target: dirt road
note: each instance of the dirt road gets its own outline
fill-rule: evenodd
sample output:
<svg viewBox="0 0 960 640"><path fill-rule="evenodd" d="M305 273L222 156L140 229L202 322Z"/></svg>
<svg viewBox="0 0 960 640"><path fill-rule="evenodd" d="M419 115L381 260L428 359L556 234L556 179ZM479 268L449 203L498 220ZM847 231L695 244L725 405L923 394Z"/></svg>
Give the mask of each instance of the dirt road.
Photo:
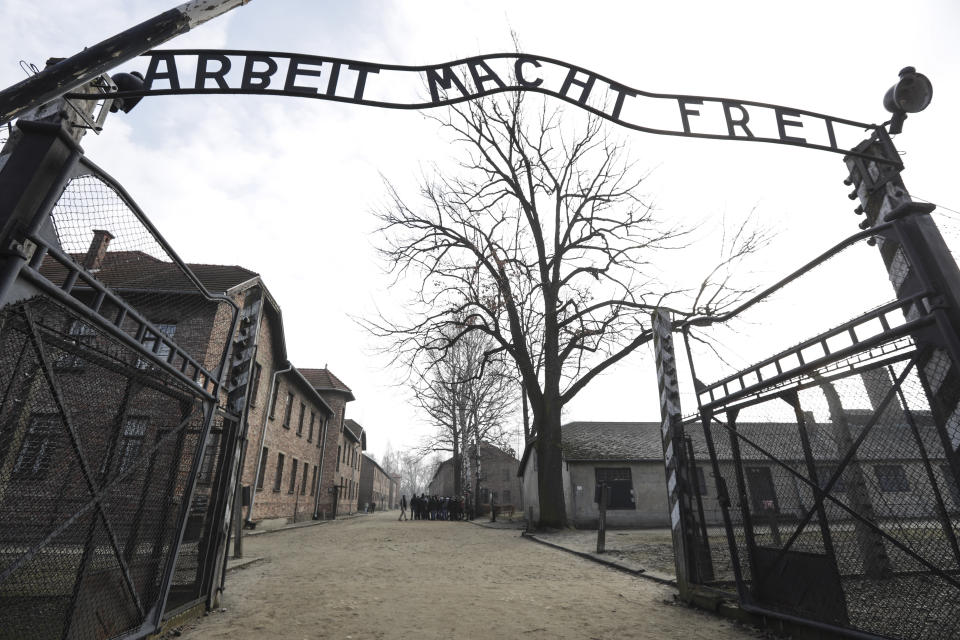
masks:
<svg viewBox="0 0 960 640"><path fill-rule="evenodd" d="M183 637L192 640L215 638L270 640L320 638L510 639L672 638L721 640L758 637L753 633L714 616L671 604L673 589L523 539L516 530L496 530L461 522L396 522L396 512L386 512L344 521L245 539L245 555L263 557L263 562L229 573L223 605L227 612L216 612L184 629Z"/></svg>

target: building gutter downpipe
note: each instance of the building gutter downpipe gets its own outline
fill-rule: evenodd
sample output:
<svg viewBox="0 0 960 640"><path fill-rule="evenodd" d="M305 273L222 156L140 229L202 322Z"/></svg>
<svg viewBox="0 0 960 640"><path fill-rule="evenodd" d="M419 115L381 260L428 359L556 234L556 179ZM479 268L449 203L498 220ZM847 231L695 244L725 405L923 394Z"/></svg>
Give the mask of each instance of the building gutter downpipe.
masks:
<svg viewBox="0 0 960 640"><path fill-rule="evenodd" d="M324 467L326 442L329 422L331 416L325 416L323 425L320 461L316 490L313 519L318 519L319 513L319 504L323 482L323 471Z"/></svg>
<svg viewBox="0 0 960 640"><path fill-rule="evenodd" d="M268 421L269 421L271 412L274 407L275 397L277 390L277 382L281 374L287 373L293 370L293 365L288 361L288 367L284 369L275 371L272 376L270 393L268 399L267 411L265 411L258 443L258 453L256 470L253 484L251 487L251 498L246 520L247 523L251 522L254 509L257 487L260 481L260 476L263 460L263 444Z"/></svg>

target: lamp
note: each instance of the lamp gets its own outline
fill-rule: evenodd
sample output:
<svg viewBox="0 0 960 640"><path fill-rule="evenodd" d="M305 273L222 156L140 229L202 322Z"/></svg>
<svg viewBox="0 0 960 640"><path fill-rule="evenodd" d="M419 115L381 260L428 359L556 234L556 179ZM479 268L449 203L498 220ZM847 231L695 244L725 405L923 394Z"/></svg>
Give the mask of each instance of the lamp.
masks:
<svg viewBox="0 0 960 640"><path fill-rule="evenodd" d="M137 71L129 73L120 72L110 77L116 85L118 91L143 91L145 87L143 75ZM139 102L143 96L135 96L115 99L109 110L114 113L121 109L124 113L129 113Z"/></svg>
<svg viewBox="0 0 960 640"><path fill-rule="evenodd" d="M915 68L907 66L899 72L899 81L886 92L883 102L885 108L893 114L890 124L889 134L900 134L908 113L916 113L922 111L930 104L932 97L932 85L929 79L922 74L916 72Z"/></svg>

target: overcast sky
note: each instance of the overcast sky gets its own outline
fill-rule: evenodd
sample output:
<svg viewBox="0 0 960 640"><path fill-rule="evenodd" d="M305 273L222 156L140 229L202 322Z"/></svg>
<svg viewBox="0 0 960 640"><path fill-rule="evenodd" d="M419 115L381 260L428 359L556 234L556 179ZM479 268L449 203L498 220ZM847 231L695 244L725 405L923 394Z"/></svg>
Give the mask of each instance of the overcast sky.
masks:
<svg viewBox="0 0 960 640"><path fill-rule="evenodd" d="M914 195L960 212L960 191L955 158L960 142L955 120L960 112L960 4L953 2L607 2L461 1L413 2L256 0L164 46L256 49L415 65L512 50L511 29L517 33L523 51L560 59L647 91L758 100L869 122L886 121L881 99L903 66L912 65L932 79L935 97L926 112L911 116L896 141L906 165L904 180ZM397 448L415 444L426 430L393 372L350 316L402 312L402 288L391 289L373 250L375 222L370 212L384 203L383 176L411 193L419 175L457 152L421 114L284 97L182 96L145 99L131 114L111 115L101 136L88 135L83 144L90 157L121 181L175 248L189 262L242 265L260 273L283 309L289 357L297 367L328 367L354 390L357 399L347 413L367 428L369 450L379 455L389 440ZM681 282L714 255L720 217L739 218L753 210L778 237L748 274L758 281L774 280L858 229L840 155L776 145L660 137L619 129L640 164L653 170L644 187L663 217L699 226L700 245L672 267ZM21 81L20 59L41 67L49 56L67 56L175 5L172 0L0 0L0 86ZM758 356L824 329L863 308L849 302L860 278L883 283L880 258L862 253L863 258L836 265L834 274L811 283L793 302L794 323L766 321L750 330L764 335ZM594 383L566 411L567 420L659 420L654 368L649 348ZM945 210L941 219L945 234L956 237L960 215ZM144 69L141 61L117 69Z"/></svg>

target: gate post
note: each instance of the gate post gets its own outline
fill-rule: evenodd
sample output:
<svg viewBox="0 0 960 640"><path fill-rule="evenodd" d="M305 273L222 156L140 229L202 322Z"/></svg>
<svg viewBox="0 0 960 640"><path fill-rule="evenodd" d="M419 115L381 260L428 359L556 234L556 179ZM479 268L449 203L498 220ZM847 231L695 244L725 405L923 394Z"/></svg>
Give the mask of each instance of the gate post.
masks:
<svg viewBox="0 0 960 640"><path fill-rule="evenodd" d="M91 101L82 106L82 111L62 98L41 106L19 120L0 152L0 306L7 303L22 266L33 257L35 245L22 236L28 232L38 232L47 224L49 215L63 191L82 152L79 143L86 130L83 125L92 113L95 104Z"/></svg>
<svg viewBox="0 0 960 640"><path fill-rule="evenodd" d="M895 293L900 300L918 294L932 291L935 295L926 299L937 324L912 336L918 343L917 372L926 393L955 483L960 484L960 355L960 271L931 215L935 205L913 201L899 175L903 168L898 152L886 131L880 127L867 139L854 148L854 152L871 154L886 160L879 161L851 155L844 158L850 175L844 182L855 187L849 197L861 201L855 212L866 216L860 227L867 229L886 222L894 222L892 233L877 234L876 241ZM916 312L911 306L906 312L908 318Z"/></svg>
<svg viewBox="0 0 960 640"><path fill-rule="evenodd" d="M662 423L661 430L667 489L667 498L674 550L677 584L681 598L689 600L692 596L690 590L691 584L700 582L701 571L697 564L695 525L692 509L692 486L686 456L674 347L672 335L672 317L669 312L658 309L652 315L653 341L657 373Z"/></svg>

